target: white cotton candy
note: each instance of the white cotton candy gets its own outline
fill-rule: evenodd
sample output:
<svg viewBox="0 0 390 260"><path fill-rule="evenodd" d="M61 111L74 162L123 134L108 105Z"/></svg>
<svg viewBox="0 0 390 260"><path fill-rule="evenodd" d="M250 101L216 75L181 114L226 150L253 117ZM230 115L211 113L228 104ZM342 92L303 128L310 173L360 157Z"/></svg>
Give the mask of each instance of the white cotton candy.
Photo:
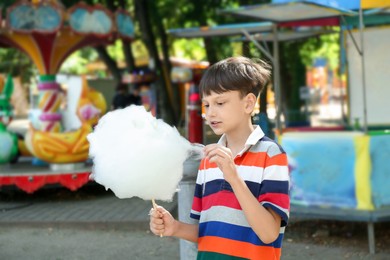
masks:
<svg viewBox="0 0 390 260"><path fill-rule="evenodd" d="M108 113L100 119L93 133L89 134L87 138L90 144L89 154L94 164L91 177L98 183L113 191L118 198L130 198L136 196L146 200L156 199L161 200L171 200L182 177L183 171L183 164L189 155L194 153L201 157L201 148L194 146L187 140L179 134L176 128L171 127L160 119L155 118L141 106L133 105L124 109L116 110Z"/></svg>

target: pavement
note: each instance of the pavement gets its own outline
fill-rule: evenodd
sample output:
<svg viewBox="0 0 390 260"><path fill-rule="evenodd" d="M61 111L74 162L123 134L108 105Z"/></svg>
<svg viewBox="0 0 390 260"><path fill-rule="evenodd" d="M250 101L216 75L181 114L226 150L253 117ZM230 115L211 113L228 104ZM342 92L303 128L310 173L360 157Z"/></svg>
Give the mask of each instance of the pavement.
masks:
<svg viewBox="0 0 390 260"><path fill-rule="evenodd" d="M151 202L137 198L125 199L119 199L110 191L105 191L103 187L95 183L91 183L74 192L65 188L57 186L44 187L32 194L28 194L14 187L0 188L0 260L32 260L92 259L96 260L115 259L140 259L144 260L165 259L179 259L179 240L175 238L161 238L152 234L149 230L149 218L148 213L152 206ZM155 201L163 206L177 216L177 197L176 194L171 202Z"/></svg>
<svg viewBox="0 0 390 260"><path fill-rule="evenodd" d="M180 259L180 246L179 239L166 237L160 238L150 233L148 225L149 218L148 213L151 207L151 202L142 200L138 198L124 199L119 199L98 184L89 184L74 192L61 187L43 188L32 194L27 194L14 188L8 190L0 189L0 259L14 260L29 259L139 259L147 260L158 259ZM293 221L288 225L283 245L282 260L309 259L390 259L390 225L384 224L377 227L377 254L373 255L368 254L366 233L364 223L351 223L316 221ZM177 196L170 202L156 201L177 216Z"/></svg>
<svg viewBox="0 0 390 260"><path fill-rule="evenodd" d="M24 194L23 192L9 189L0 196L0 225L44 225L44 224L69 226L74 225L91 225L123 226L147 229L149 218L148 214L152 205L150 201L145 201L139 198L124 199L120 199L114 196L112 192L103 190L105 189L97 184L92 183L75 192L72 192L59 187L44 188L33 194ZM177 200L175 196L171 202L166 202L158 201L158 203L174 213L177 211Z"/></svg>

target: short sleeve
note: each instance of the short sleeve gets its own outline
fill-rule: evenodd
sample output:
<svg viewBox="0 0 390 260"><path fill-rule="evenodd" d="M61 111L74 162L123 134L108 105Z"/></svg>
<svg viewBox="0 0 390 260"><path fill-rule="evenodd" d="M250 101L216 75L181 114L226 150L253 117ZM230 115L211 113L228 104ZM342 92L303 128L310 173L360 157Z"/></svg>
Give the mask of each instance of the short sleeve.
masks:
<svg viewBox="0 0 390 260"><path fill-rule="evenodd" d="M260 190L259 201L264 207L269 208L281 216L282 220L281 226L286 226L288 221L290 208L289 189L289 173L287 155L279 145L275 143L274 145L270 146L267 152L264 169L263 177Z"/></svg>
<svg viewBox="0 0 390 260"><path fill-rule="evenodd" d="M190 217L196 220L199 220L202 209L202 205L203 189L204 182L203 178L205 169L202 168L202 165L204 165L203 159L200 164L201 165L199 169L198 168L197 180L196 178L195 188L192 206L191 209Z"/></svg>

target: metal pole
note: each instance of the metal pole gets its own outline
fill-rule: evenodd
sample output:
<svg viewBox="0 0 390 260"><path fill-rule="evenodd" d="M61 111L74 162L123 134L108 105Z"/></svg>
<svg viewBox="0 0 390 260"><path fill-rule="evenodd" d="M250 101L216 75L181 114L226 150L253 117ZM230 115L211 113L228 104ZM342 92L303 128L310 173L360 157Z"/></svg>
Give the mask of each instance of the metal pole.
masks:
<svg viewBox="0 0 390 260"><path fill-rule="evenodd" d="M345 103L344 102L344 91L342 81L342 76L341 78L342 72L342 62L340 57L340 66L338 70L338 75L340 87L341 97L340 101L341 105L341 109L342 121L343 124L346 124L345 118L346 118L344 107ZM339 43L340 47L342 45L342 41L344 41L343 36L343 30L341 29L339 33Z"/></svg>
<svg viewBox="0 0 390 260"><path fill-rule="evenodd" d="M179 220L186 223L194 224L197 222L190 218L191 207L196 184L196 179L200 162L201 161L192 158L188 158L183 164L183 177L179 185L180 189L178 193L178 214ZM197 257L197 244L181 239L180 242L180 260L195 260Z"/></svg>
<svg viewBox="0 0 390 260"><path fill-rule="evenodd" d="M274 81L275 98L276 120L276 128L280 136L282 134L281 115L281 96L280 77L279 56L278 34L278 31L277 24L274 24L273 27L273 55L274 63L273 61L274 75L273 73Z"/></svg>
<svg viewBox="0 0 390 260"><path fill-rule="evenodd" d="M365 66L365 60L364 55L365 57L364 44L364 39L363 30L364 26L363 21L363 14L361 6L360 5L359 12L359 26L361 45L360 47L361 51L362 71L362 82L363 102L363 121L364 119L363 128L364 132L366 135L368 131L367 114L367 110L366 91L366 85Z"/></svg>
<svg viewBox="0 0 390 260"><path fill-rule="evenodd" d="M262 46L255 40L253 36L248 33L245 29L241 29L242 32L248 40L249 40L268 58L273 64L274 62L274 57Z"/></svg>
<svg viewBox="0 0 390 260"><path fill-rule="evenodd" d="M370 221L367 224L368 239L369 253L371 254L375 254L375 238L374 223Z"/></svg>

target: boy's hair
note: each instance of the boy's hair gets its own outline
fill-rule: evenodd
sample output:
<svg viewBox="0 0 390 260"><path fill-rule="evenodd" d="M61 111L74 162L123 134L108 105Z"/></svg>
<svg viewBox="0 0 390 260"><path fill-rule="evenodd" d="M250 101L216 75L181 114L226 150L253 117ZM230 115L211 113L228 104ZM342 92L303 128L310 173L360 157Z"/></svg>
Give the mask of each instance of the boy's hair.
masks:
<svg viewBox="0 0 390 260"><path fill-rule="evenodd" d="M252 59L244 57L230 57L214 64L207 69L200 82L199 88L199 92L202 98L205 95L209 95L213 92L220 94L229 91L239 91L242 98L243 97L252 92L256 97L260 94L270 77L270 65L259 59Z"/></svg>

